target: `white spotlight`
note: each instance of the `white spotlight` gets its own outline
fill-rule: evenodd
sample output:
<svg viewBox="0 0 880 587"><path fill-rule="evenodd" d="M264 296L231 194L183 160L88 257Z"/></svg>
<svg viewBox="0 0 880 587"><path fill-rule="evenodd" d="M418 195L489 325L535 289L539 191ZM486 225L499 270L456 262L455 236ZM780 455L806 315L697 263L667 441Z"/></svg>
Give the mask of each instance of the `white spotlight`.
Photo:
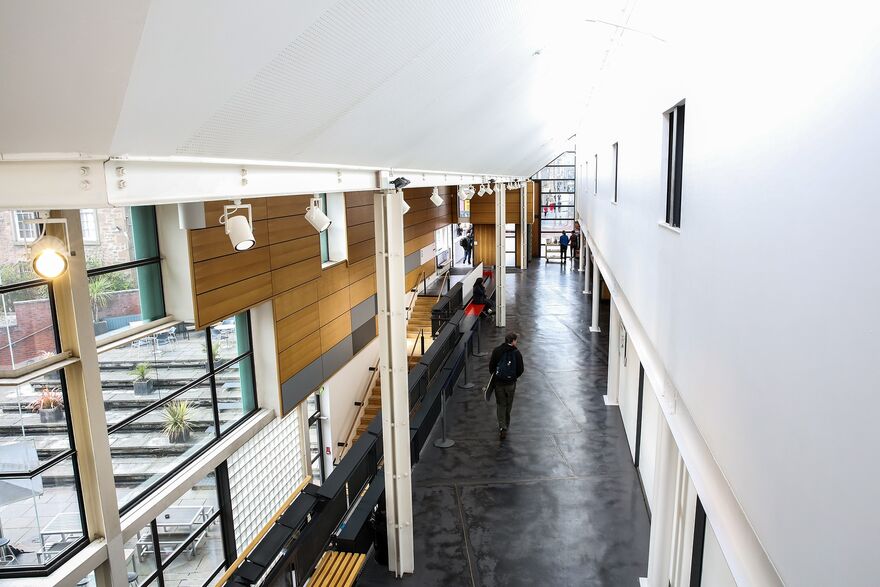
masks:
<svg viewBox="0 0 880 587"><path fill-rule="evenodd" d="M40 235L33 244L28 246L28 250L34 272L39 276L45 279L54 279L66 272L69 266L69 242L66 243L59 238L46 234L47 224L61 224L67 240L67 223L65 219L58 219L48 218L48 213L40 213L41 218L25 220L24 223L39 226Z"/></svg>
<svg viewBox="0 0 880 587"><path fill-rule="evenodd" d="M307 209L305 217L309 224L319 232L323 232L329 228L332 222L321 209L321 197L311 198L311 204Z"/></svg>
<svg viewBox="0 0 880 587"><path fill-rule="evenodd" d="M59 238L48 235L43 235L31 248L31 257L33 270L36 274L45 279L53 279L58 277L64 273L68 268L68 251L64 244Z"/></svg>
<svg viewBox="0 0 880 587"><path fill-rule="evenodd" d="M491 186L492 185L487 185L486 189L486 193L490 195L492 195L494 190L493 189Z"/></svg>
<svg viewBox="0 0 880 587"><path fill-rule="evenodd" d="M235 251L244 251L252 248L255 244L255 240L252 228L252 209L250 204L242 205L240 200L235 200L233 205L228 205L224 206L224 212L220 219L220 223L225 225L225 232L228 236L232 244ZM243 215L231 216L240 209L247 209L247 218Z"/></svg>
<svg viewBox="0 0 880 587"><path fill-rule="evenodd" d="M402 199L402 214L406 214L410 209L410 207L405 200Z"/></svg>
<svg viewBox="0 0 880 587"><path fill-rule="evenodd" d="M481 197L487 193L487 187L485 184L481 184L478 193L477 191L477 195Z"/></svg>
<svg viewBox="0 0 880 587"><path fill-rule="evenodd" d="M443 198L439 194L439 190L436 186L433 189L432 195L430 198L431 202L437 207L441 206L444 202Z"/></svg>

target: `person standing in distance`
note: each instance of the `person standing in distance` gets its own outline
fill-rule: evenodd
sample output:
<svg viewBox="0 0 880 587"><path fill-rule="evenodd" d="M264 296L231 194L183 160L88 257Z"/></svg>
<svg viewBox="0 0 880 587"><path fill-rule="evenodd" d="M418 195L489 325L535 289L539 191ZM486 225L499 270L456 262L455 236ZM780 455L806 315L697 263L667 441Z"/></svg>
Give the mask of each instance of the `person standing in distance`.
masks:
<svg viewBox="0 0 880 587"><path fill-rule="evenodd" d="M566 264L566 258L569 241L570 240L565 230L559 238L559 242L561 254L561 260L562 264Z"/></svg>
<svg viewBox="0 0 880 587"><path fill-rule="evenodd" d="M505 335L505 342L495 348L492 353L489 364L489 372L494 375L494 391L496 400L497 416L499 428L499 437L501 441L506 438L516 386L516 381L522 374L524 370L523 358L517 347L517 333L510 332Z"/></svg>

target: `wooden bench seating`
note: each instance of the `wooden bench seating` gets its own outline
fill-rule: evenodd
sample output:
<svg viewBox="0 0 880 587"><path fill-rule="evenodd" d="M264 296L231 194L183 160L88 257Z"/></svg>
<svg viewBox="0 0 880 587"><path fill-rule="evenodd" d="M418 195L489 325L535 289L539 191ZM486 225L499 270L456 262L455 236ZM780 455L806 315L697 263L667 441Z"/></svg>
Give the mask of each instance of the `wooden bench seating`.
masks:
<svg viewBox="0 0 880 587"><path fill-rule="evenodd" d="M322 557L309 583L309 587L349 587L353 585L366 561L366 554L359 553L328 551Z"/></svg>

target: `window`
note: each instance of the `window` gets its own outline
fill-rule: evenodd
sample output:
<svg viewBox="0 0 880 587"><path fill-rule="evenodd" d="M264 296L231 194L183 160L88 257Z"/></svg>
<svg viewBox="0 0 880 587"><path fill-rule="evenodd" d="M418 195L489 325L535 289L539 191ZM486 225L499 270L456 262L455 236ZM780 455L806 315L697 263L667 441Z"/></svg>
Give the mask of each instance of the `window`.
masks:
<svg viewBox="0 0 880 587"><path fill-rule="evenodd" d="M594 195L598 197L598 156L596 153L594 156Z"/></svg>
<svg viewBox="0 0 880 587"><path fill-rule="evenodd" d="M324 448L324 444L322 424L322 419L320 407L321 400L320 393L315 393L308 397L306 405L309 432L311 471L314 484L321 485L325 476L325 465L323 456Z"/></svg>
<svg viewBox="0 0 880 587"><path fill-rule="evenodd" d="M668 225L675 227L681 227L681 200L682 180L683 146L685 111L685 104L683 102L664 114L666 120L665 131L667 136L665 141L666 155L666 215L665 220Z"/></svg>
<svg viewBox="0 0 880 587"><path fill-rule="evenodd" d="M32 242L38 237L38 227L34 224L26 224L25 221L37 218L37 213L33 211L27 211L17 210L13 212L14 219L13 226L13 237L15 241L21 243Z"/></svg>
<svg viewBox="0 0 880 587"><path fill-rule="evenodd" d="M209 585L219 572L225 569L227 557L232 556L224 542L226 519L222 514L218 490L225 481L218 468L217 473L211 473L143 528L125 544L124 551L130 558L129 569L137 573L139 585L187 585L200 586Z"/></svg>
<svg viewBox="0 0 880 587"><path fill-rule="evenodd" d="M88 542L77 469L77 457L70 422L66 381L63 370L54 370L17 386L3 387L4 421L9 430L0 439L0 451L3 461L0 477L0 518L4 537L16 553L13 559L0 561L0 575L20 575L29 571L43 574L55 568Z"/></svg>
<svg viewBox="0 0 880 587"><path fill-rule="evenodd" d="M322 211L333 221L328 229L320 233L320 244L322 264L335 263L347 259L347 239L345 205L344 192L317 194L321 199Z"/></svg>
<svg viewBox="0 0 880 587"><path fill-rule="evenodd" d="M618 202L618 143L614 143L612 147L613 163L613 200L615 203Z"/></svg>
<svg viewBox="0 0 880 587"><path fill-rule="evenodd" d="M98 356L117 494L121 510L126 511L170 478L179 470L256 410L255 387L249 313L245 312L201 330L196 330L192 324L181 323L123 346L106 350Z"/></svg>
<svg viewBox="0 0 880 587"><path fill-rule="evenodd" d="M575 177L576 162L574 152L567 152L562 154L533 176L539 180L541 200L540 204L541 256L547 256L546 243L548 239L552 241L559 238L563 230L569 232L574 229L576 184ZM513 251L512 246L509 251Z"/></svg>
<svg viewBox="0 0 880 587"><path fill-rule="evenodd" d="M83 240L85 244L98 244L100 241L99 235L98 220L97 210L93 209L82 209L80 212Z"/></svg>
<svg viewBox="0 0 880 587"><path fill-rule="evenodd" d="M114 227L99 247L91 247L86 252L86 261L93 322L96 336L100 345L102 335L162 318L165 312L155 210L151 205L137 207L81 211L84 242L88 242L87 231L92 229L94 238L98 239L98 217L103 223Z"/></svg>

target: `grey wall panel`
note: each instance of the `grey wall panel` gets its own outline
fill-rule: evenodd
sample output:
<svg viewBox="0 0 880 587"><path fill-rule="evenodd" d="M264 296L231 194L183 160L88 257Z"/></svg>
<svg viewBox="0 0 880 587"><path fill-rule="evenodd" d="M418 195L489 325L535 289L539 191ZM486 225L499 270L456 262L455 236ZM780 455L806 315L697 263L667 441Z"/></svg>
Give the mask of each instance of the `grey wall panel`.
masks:
<svg viewBox="0 0 880 587"><path fill-rule="evenodd" d="M325 381L346 364L353 357L352 342L352 335L350 335L338 343L327 352L322 355L321 360L323 364L323 380Z"/></svg>
<svg viewBox="0 0 880 587"><path fill-rule="evenodd" d="M374 293L374 295L353 307L350 314L351 318L351 331L353 332L377 314L377 297Z"/></svg>
<svg viewBox="0 0 880 587"><path fill-rule="evenodd" d="M311 393L318 389L324 381L322 365L322 358L320 357L314 361L284 382L282 385L282 399L283 409L285 413L292 409L306 398Z"/></svg>
<svg viewBox="0 0 880 587"><path fill-rule="evenodd" d="M353 331L351 335L353 351L356 354L374 339L376 335L376 328L374 320L369 320Z"/></svg>
<svg viewBox="0 0 880 587"><path fill-rule="evenodd" d="M420 255L421 255L420 251L415 251L405 257L405 273L412 271L417 268L421 265Z"/></svg>

